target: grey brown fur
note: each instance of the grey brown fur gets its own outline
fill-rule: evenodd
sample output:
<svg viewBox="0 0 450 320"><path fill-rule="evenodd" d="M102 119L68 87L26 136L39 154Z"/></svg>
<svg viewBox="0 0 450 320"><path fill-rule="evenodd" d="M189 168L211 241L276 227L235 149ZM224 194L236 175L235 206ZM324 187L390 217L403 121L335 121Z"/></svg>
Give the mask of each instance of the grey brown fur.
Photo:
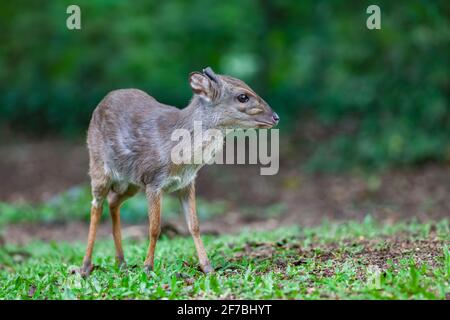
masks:
<svg viewBox="0 0 450 320"><path fill-rule="evenodd" d="M82 275L88 275L92 269L91 259L97 226L103 202L107 198L113 223L113 232L118 263L124 264L123 250L121 244L119 206L127 199L143 189L148 197L150 226L149 230L150 240L149 252L144 265L149 269L153 269L155 244L160 232L160 206L162 193L176 191L178 195L198 252L201 267L206 273L213 270L208 260L200 238L198 222L195 210L195 175L202 165L176 165L170 159L172 147L178 142L170 140L172 132L176 129L186 129L192 132L194 121L202 121L202 129L247 128L270 128L278 122L278 117L271 109L268 104L243 82L231 77L216 74L209 67L201 72L191 73L189 79L194 95L187 107L180 109L159 102L141 90L133 89L123 89L110 92L99 104L94 111L89 127L87 141L90 160L90 173L93 198L91 212L91 221L88 240L88 246L81 271ZM241 102L238 97L242 100L242 95L246 95L249 101Z"/></svg>

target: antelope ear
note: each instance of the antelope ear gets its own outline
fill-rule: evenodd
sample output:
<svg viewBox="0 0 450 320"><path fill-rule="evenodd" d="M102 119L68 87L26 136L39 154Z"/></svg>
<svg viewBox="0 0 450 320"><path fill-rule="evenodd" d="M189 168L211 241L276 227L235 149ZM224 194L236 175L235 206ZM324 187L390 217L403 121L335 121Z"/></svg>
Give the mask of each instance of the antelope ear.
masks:
<svg viewBox="0 0 450 320"><path fill-rule="evenodd" d="M209 78L205 75L201 73L197 72L192 72L189 77L190 85L192 89L195 94L199 95L208 101L212 100L214 96L214 91L215 89Z"/></svg>

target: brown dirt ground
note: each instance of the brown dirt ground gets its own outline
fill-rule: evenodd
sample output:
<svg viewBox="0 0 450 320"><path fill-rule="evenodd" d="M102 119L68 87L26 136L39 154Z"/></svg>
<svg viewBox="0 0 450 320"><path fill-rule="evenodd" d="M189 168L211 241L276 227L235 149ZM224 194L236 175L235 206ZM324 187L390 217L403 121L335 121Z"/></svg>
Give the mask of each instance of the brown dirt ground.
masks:
<svg viewBox="0 0 450 320"><path fill-rule="evenodd" d="M245 259L251 259L256 262L271 258L275 258L275 266L281 270L285 269L287 265L298 265L306 263L306 259L312 258L318 262L317 272L326 276L331 276L326 273L333 272L326 268L326 262L331 261L334 263L342 263L350 259L363 267L372 266L377 266L379 270L384 271L392 265L399 265L399 261L404 258L411 258L417 263L425 264L435 266L438 262L437 258L442 256L444 241L437 238L432 234L426 239L413 239L407 234L399 235L378 237L375 239L368 239L362 238L354 240L345 240L340 243L332 242L324 244L318 244L315 241L307 246L302 245L301 239L284 239L275 243L271 242L247 242L243 247L239 248L231 260L238 261ZM277 253L277 252L293 252L287 259L276 261Z"/></svg>
<svg viewBox="0 0 450 320"><path fill-rule="evenodd" d="M198 195L207 199L226 200L231 211L225 215L202 224L202 230L211 233L239 231L243 226L255 229L271 229L281 225L291 225L296 224L304 226L317 224L325 218L332 220L360 219L369 213L378 220L392 222L402 219L416 218L422 221L435 220L450 216L450 166L429 165L413 169L393 170L370 176L359 174L304 174L299 168L300 159L288 157L289 161L280 160L280 172L274 176L260 176L258 166L229 165L225 166L209 166L201 170L197 182ZM84 143L69 143L65 141L48 139L41 141L17 141L0 144L0 201L14 202L21 201L41 202L50 199L53 195L77 184L88 183L87 169L88 165L87 151ZM23 225L9 226L4 235L20 243L31 237L50 240L56 240L62 237L74 240L86 238L86 225L79 223L46 225ZM271 218L262 213L273 203L281 203L285 206L280 215ZM184 222L180 222L168 227L172 232L181 233L185 232ZM128 226L129 230L142 234L146 232L146 226ZM110 225L101 226L100 235L109 235ZM249 208L254 214L247 215L242 208Z"/></svg>

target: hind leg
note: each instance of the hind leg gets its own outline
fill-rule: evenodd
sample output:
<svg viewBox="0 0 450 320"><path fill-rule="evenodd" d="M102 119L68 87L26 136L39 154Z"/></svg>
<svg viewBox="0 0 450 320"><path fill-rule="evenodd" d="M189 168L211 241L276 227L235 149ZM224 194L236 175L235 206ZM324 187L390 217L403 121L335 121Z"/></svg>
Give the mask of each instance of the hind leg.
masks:
<svg viewBox="0 0 450 320"><path fill-rule="evenodd" d="M120 216L120 207L123 202L127 199L133 196L137 193L139 189L134 186L129 186L127 190L123 193L118 193L111 190L108 195L108 201L110 213L112 220L112 232L114 240L116 251L116 260L119 266L125 266L124 253L123 253L121 233Z"/></svg>
<svg viewBox="0 0 450 320"><path fill-rule="evenodd" d="M80 270L81 276L88 276L92 272L93 266L91 261L93 249L97 231L98 223L100 220L102 212L103 202L105 198L108 193L109 186L105 178L101 181L92 181L92 191L93 199L91 207L90 218L90 223L88 236L88 240L86 252L83 260L83 264Z"/></svg>

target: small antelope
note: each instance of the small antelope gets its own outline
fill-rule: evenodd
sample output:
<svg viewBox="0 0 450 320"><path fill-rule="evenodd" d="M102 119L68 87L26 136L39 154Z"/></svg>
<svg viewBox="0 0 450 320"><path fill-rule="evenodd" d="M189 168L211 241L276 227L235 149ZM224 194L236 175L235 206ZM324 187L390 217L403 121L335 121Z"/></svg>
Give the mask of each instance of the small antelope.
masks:
<svg viewBox="0 0 450 320"><path fill-rule="evenodd" d="M123 202L141 190L145 191L148 202L149 228L150 241L144 265L145 270L153 270L155 247L161 228L161 199L163 192L177 192L189 229L194 241L202 271L208 273L213 271L201 240L195 202L195 176L202 165L184 164L174 164L171 160L171 150L176 142L169 139L173 130L182 128L192 132L194 121L202 121L202 129L249 128L270 128L278 123L279 117L264 100L242 81L228 76L215 74L209 67L200 72L190 73L189 80L193 92L193 96L188 106L182 109L160 103L143 91L135 89L121 89L110 92L99 104L93 112L88 131L87 140L90 161L89 166L93 199L91 209L87 249L80 272L84 276L89 275L93 268L91 260L98 222L102 213L102 203L107 199L112 220L112 230L116 251L116 260L119 265L125 265L121 239L120 215L119 208Z"/></svg>

